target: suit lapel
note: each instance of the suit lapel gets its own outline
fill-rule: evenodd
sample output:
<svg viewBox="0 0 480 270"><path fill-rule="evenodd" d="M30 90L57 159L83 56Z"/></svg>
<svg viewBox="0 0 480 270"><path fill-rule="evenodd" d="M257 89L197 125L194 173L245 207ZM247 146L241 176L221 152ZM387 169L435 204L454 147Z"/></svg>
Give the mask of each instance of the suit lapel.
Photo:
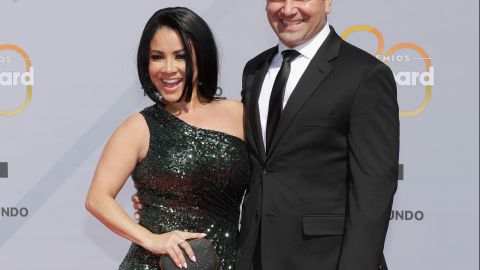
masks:
<svg viewBox="0 0 480 270"><path fill-rule="evenodd" d="M268 71L271 61L277 52L278 48L274 46L270 51L266 59L263 63L259 63L259 68L256 70L251 88L251 98L249 104L250 119L250 123L254 137L254 139L259 155L263 164L266 156L261 127L259 109L258 102L261 90L265 76Z"/></svg>
<svg viewBox="0 0 480 270"><path fill-rule="evenodd" d="M322 83L332 70L332 68L329 62L338 56L338 50L340 46L341 39L335 32L333 28L331 28L331 32L313 58L291 94L283 111L276 131L271 144L269 153L267 153L266 159L269 159L274 152L279 142L300 110L312 94L319 89Z"/></svg>

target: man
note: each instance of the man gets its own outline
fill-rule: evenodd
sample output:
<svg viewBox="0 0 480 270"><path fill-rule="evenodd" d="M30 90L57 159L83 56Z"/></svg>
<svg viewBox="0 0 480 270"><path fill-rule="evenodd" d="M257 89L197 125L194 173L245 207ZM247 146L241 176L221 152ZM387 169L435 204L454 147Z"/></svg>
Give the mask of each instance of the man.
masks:
<svg viewBox="0 0 480 270"><path fill-rule="evenodd" d="M266 8L269 23L279 39L278 45L258 55L245 65L242 81L242 97L245 107L246 140L252 164L252 173L248 189L243 202L239 247L237 253L236 270L368 270L387 269L382 254L393 198L397 185L399 138L399 123L395 81L389 68L374 57L342 40L328 24L326 18L331 9L331 0L268 0ZM136 209L140 207L135 197Z"/></svg>
<svg viewBox="0 0 480 270"><path fill-rule="evenodd" d="M386 269L383 257L383 250L393 198L397 185L399 138L399 123L395 81L389 68L374 57L342 40L328 24L326 18L331 9L331 0L268 0L266 6L269 23L279 39L279 45L261 53L246 64L243 75L242 97L245 107L246 138L253 169L248 189L244 199L236 270L296 270L367 270Z"/></svg>

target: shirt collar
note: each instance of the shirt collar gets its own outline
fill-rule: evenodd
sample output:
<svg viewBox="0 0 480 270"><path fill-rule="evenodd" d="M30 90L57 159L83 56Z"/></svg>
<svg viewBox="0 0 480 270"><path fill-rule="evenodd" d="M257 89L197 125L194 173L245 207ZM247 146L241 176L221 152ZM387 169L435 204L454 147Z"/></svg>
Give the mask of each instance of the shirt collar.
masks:
<svg viewBox="0 0 480 270"><path fill-rule="evenodd" d="M307 58L311 60L326 39L330 32L330 29L328 21L326 24L320 32L311 39L310 40L303 44L293 48L295 50L296 50L302 55ZM279 40L278 48L280 53L291 48L288 47L280 41Z"/></svg>

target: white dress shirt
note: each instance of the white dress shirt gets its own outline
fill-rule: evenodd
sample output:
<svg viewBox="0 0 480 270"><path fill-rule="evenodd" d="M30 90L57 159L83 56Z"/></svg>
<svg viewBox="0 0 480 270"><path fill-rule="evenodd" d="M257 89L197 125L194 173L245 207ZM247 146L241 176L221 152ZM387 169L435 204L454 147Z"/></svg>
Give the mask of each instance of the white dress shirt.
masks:
<svg viewBox="0 0 480 270"><path fill-rule="evenodd" d="M284 108L287 103L289 98L298 82L312 59L327 37L330 32L330 28L328 22L327 22L323 29L314 37L307 42L294 48L292 48L301 54L291 62L291 67L289 77L286 85L282 108ZM281 52L290 49L279 40L278 48L278 52L274 57L271 63L262 85L261 91L258 102L264 147L266 143L266 127L268 116L270 97L275 79L280 69L283 59Z"/></svg>

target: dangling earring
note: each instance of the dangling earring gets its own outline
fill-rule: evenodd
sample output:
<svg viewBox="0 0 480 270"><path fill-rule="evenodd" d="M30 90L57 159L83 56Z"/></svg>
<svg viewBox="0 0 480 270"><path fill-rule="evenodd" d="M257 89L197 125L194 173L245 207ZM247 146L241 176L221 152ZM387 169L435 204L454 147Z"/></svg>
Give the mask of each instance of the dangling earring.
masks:
<svg viewBox="0 0 480 270"><path fill-rule="evenodd" d="M156 86L151 85L153 86L150 86L151 91L155 93L154 94L158 99L160 102L162 99L162 97L158 90L154 87Z"/></svg>

